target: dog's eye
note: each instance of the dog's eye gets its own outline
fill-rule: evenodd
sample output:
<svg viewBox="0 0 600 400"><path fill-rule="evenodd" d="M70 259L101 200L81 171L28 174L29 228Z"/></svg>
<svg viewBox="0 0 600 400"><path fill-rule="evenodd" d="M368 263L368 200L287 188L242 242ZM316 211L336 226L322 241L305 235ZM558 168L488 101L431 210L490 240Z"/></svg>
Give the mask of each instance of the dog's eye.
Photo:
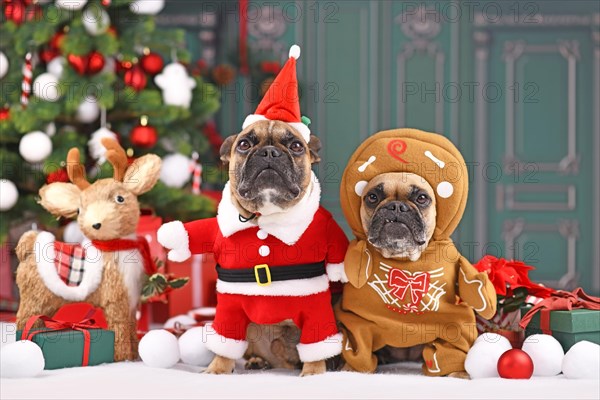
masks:
<svg viewBox="0 0 600 400"><path fill-rule="evenodd" d="M244 140L240 140L237 146L237 148L241 151L245 151L249 150L252 146L249 140L243 139Z"/></svg>
<svg viewBox="0 0 600 400"><path fill-rule="evenodd" d="M372 204L374 204L378 202L378 197L377 195L373 193L369 193L367 196L367 201Z"/></svg>
<svg viewBox="0 0 600 400"><path fill-rule="evenodd" d="M428 196L424 194L420 194L416 199L416 202L421 205L424 205L428 203L429 202L429 198Z"/></svg>
<svg viewBox="0 0 600 400"><path fill-rule="evenodd" d="M304 150L304 146L299 141L295 141L291 143L289 147L294 153L302 153Z"/></svg>
<svg viewBox="0 0 600 400"><path fill-rule="evenodd" d="M120 203L118 204L123 204L125 201L124 197L120 195L116 195L115 198L115 202Z"/></svg>

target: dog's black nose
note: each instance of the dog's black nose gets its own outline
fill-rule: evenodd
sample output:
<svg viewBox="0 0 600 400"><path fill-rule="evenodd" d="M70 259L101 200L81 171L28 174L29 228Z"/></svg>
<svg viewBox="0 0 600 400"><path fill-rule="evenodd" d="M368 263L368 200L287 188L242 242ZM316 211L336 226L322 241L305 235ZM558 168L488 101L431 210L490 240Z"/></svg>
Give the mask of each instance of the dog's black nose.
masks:
<svg viewBox="0 0 600 400"><path fill-rule="evenodd" d="M93 228L97 230L101 228L101 223L96 223L92 225Z"/></svg>
<svg viewBox="0 0 600 400"><path fill-rule="evenodd" d="M409 207L403 202L399 202L395 201L389 203L384 207L388 209L388 210L393 211L399 210L401 212L405 212L409 211Z"/></svg>
<svg viewBox="0 0 600 400"><path fill-rule="evenodd" d="M271 158L276 158L281 156L282 155L281 151L274 146L265 146L257 152L258 155L262 157Z"/></svg>

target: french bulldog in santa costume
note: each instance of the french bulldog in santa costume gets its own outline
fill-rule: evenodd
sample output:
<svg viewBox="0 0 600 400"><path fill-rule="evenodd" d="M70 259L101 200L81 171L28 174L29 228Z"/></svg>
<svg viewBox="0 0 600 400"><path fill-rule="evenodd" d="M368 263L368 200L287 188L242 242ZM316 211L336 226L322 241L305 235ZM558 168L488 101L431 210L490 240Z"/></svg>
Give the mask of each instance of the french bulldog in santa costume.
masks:
<svg viewBox="0 0 600 400"><path fill-rule="evenodd" d="M217 374L232 373L236 361L243 356L248 346L247 328L250 323L273 324L292 319L301 331L298 353L303 365L302 376L325 372L325 360L341 353L341 335L338 331L331 303L329 281L341 280L344 258L348 243L346 237L329 212L320 206L320 186L310 166L319 161L320 142L301 121L296 74L296 62L301 50L295 45L290 49L290 57L259 105L255 113L247 117L239 134L228 137L221 148L221 159L229 165L229 181L225 186L217 217L184 223L176 221L165 224L158 231L158 241L169 250L168 257L174 261L183 261L193 254L214 253L218 264L216 316L207 336L206 346L217 355L205 372Z"/></svg>
<svg viewBox="0 0 600 400"><path fill-rule="evenodd" d="M378 360L373 353L387 346L404 348L423 344L423 373L432 376L450 375L465 378L465 358L476 337L475 312L486 318L492 317L496 310L496 293L486 273L479 273L458 250L450 237L460 221L466 205L468 193L468 177L466 165L458 149L443 136L414 129L396 129L377 133L362 143L351 157L342 177L340 197L343 211L356 238L350 243L345 260L345 273L349 282L345 285L341 302L336 305L336 316L341 324L344 340L342 357L346 363L344 370L375 372Z"/></svg>

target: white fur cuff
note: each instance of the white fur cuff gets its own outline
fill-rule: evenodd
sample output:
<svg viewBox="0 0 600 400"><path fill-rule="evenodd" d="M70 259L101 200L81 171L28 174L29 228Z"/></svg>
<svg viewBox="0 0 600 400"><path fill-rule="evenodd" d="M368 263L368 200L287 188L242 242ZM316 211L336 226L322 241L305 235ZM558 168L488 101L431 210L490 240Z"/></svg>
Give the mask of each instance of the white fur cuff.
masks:
<svg viewBox="0 0 600 400"><path fill-rule="evenodd" d="M248 342L244 340L237 340L225 337L217 333L212 326L212 324L205 324L206 346L209 350L218 355L235 360L242 358L248 347Z"/></svg>
<svg viewBox="0 0 600 400"><path fill-rule="evenodd" d="M297 346L299 357L302 362L311 362L323 360L333 357L341 353L342 349L342 343L343 337L341 333L337 333L320 342L307 344L299 343Z"/></svg>
<svg viewBox="0 0 600 400"><path fill-rule="evenodd" d="M170 260L178 262L184 261L190 257L191 253L189 249L189 236L182 222L180 221L172 221L161 226L157 232L157 239L160 244L166 248L171 250L168 254L169 261Z"/></svg>
<svg viewBox="0 0 600 400"><path fill-rule="evenodd" d="M327 264L326 269L327 275L330 281L335 282L339 281L343 283L347 283L348 279L345 273L344 262L340 263L332 264Z"/></svg>

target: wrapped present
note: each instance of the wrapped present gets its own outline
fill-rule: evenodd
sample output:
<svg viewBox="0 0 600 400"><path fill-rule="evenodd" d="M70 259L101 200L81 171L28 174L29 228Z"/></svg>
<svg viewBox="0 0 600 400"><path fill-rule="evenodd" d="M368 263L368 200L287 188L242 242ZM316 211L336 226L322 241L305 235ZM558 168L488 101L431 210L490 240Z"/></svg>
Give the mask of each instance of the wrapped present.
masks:
<svg viewBox="0 0 600 400"><path fill-rule="evenodd" d="M61 321L45 316L33 316L28 320L24 329L17 332L17 338L24 340L31 340L41 348L45 361L45 369L54 369L83 366L90 366L113 362L114 358L114 344L115 336L113 331L102 329L96 324L94 320L88 317L78 322ZM33 328L34 324L39 320L43 321L46 326L42 328Z"/></svg>
<svg viewBox="0 0 600 400"><path fill-rule="evenodd" d="M566 352L577 342L584 340L600 344L600 298L589 296L579 288L572 292L558 291L530 308L524 308L520 326L525 329L525 336L536 334L550 334L560 342Z"/></svg>

